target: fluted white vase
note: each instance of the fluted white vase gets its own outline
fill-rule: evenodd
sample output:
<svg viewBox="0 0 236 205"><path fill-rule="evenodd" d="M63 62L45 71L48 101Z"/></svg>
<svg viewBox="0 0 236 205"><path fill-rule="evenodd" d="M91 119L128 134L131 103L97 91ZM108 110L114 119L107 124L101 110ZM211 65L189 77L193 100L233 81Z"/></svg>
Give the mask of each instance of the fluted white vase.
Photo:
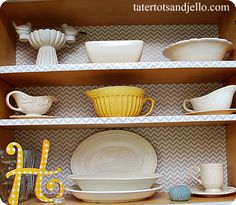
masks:
<svg viewBox="0 0 236 205"><path fill-rule="evenodd" d="M36 64L44 65L49 64L58 64L57 54L56 53L56 49L60 49L66 42L66 35L63 33L59 31L52 29L40 29L34 31L29 34L29 41L32 47L33 47L40 50L39 51L37 57Z"/></svg>

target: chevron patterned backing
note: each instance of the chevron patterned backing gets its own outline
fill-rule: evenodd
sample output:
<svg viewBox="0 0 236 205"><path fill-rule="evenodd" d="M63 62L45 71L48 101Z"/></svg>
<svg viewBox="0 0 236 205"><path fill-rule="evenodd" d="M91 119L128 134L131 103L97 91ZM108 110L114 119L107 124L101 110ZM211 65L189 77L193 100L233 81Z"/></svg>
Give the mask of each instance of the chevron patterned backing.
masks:
<svg viewBox="0 0 236 205"><path fill-rule="evenodd" d="M162 55L162 51L164 48L172 43L182 40L185 40L190 38L213 37L218 37L218 26L216 25L149 25L140 25L136 26L100 26L82 27L78 27L79 30L87 33L87 35L80 35L77 40L75 44L66 44L64 48L58 50L58 57L59 63L72 64L80 63L84 63L88 62L88 61L85 49L84 42L92 40L107 40L130 39L139 39L144 40L145 44L142 59L141 61L149 62L156 61L166 61L167 59ZM17 64L35 64L36 57L37 51L30 47L28 43L22 43L18 41L17 44L17 53L16 51Z"/></svg>
<svg viewBox="0 0 236 205"><path fill-rule="evenodd" d="M157 171L165 175L162 182L165 191L175 184L186 183L192 186L196 184L188 175L188 168L193 165L203 162L224 162L226 167L226 157L225 130L223 126L212 126L208 127L185 127L163 128L139 128L125 129L141 135L153 145L157 153L158 159L158 164ZM49 169L53 169L59 166L63 168L64 172L58 176L69 184L71 183L66 180L66 176L70 174L70 159L73 152L82 140L95 133L105 129L73 129L71 130L16 130L16 138L26 149L33 148L39 151L43 139L49 139L52 143L52 147L49 160ZM136 85L146 90L146 95L156 99L156 105L152 115L183 115L182 104L184 99L206 94L220 87L220 83L208 83L206 84L178 84ZM49 114L65 117L81 117L96 116L92 104L84 94L84 90L92 89L98 86L68 86L64 87L42 87L16 88L33 95L43 95L52 94L58 97L58 102L52 108ZM225 183L227 183L227 174L225 171Z"/></svg>
<svg viewBox="0 0 236 205"><path fill-rule="evenodd" d="M225 130L223 126L212 126L208 127L201 126L197 127L184 127L138 128L124 129L136 133L142 136L152 144L157 154L158 161L157 172L163 174L164 178L160 182L163 186L163 190L167 191L172 186L179 184L187 184L191 186L196 185L196 182L192 180L188 173L189 167L200 163L213 162L223 162L225 167L225 183L227 183L226 162L226 157ZM103 129L73 129L69 130L16 130L17 141L21 143L25 149L33 149L40 150L43 139L49 139L52 143L49 155L48 169L53 170L59 166L63 168L63 172L56 176L61 179L68 185L72 184L72 182L65 179L71 173L70 168L70 160L73 153L79 144L86 138L96 133L105 130Z"/></svg>
<svg viewBox="0 0 236 205"><path fill-rule="evenodd" d="M192 84L156 84L134 85L143 88L146 92L146 97L153 97L156 101L156 105L152 114L153 116L162 115L182 115L184 111L182 107L182 104L185 99L203 95L213 91L221 87L221 84L217 83L196 83ZM56 96L58 100L52 107L48 114L57 116L62 117L91 117L96 115L92 103L85 94L86 90L97 88L103 86L67 86L63 87L35 87L15 88L31 95L52 95ZM145 105L143 113L148 110L148 105Z"/></svg>
<svg viewBox="0 0 236 205"><path fill-rule="evenodd" d="M225 182L227 185L227 176L225 130L224 126L198 126L194 127L172 127L150 128L130 128L124 129L138 134L142 136L151 143L157 154L158 161L157 172L163 173L164 177L161 182L163 186L163 190L167 191L172 186L178 184L187 184L191 186L196 185L196 182L191 179L188 173L189 167L205 162L223 162L225 166ZM85 31L88 35L81 35L75 44L67 45L62 49L58 51L59 62L67 64L80 63L84 63L88 62L85 50L84 42L90 40L129 39L143 39L145 44L142 61L146 62L161 61L167 61L161 53L164 47L176 41L197 37L218 37L218 27L214 25L166 25L164 26L113 26L79 27L80 31ZM64 181L69 186L72 182L66 180L66 176L70 174L70 160L74 151L83 140L91 135L107 129L68 129L62 130L58 130L16 130L16 140L23 145L24 149L33 149L40 151L43 139L49 139L52 144L49 157L48 169L54 169L59 166L63 168L63 172L56 176ZM172 84L150 85L135 85L146 89L146 96L156 98L156 105L152 115L183 115L182 103L184 99L203 95L219 88L222 84L215 83L209 84ZM66 87L41 87L15 88L33 95L54 95L58 97L58 102L54 104L49 114L64 117L89 117L96 116L92 104L84 94L86 90L97 88L97 86L68 86ZM37 55L37 51L32 49L27 43L22 43L17 41L17 64L34 64ZM143 112L147 109L146 105Z"/></svg>

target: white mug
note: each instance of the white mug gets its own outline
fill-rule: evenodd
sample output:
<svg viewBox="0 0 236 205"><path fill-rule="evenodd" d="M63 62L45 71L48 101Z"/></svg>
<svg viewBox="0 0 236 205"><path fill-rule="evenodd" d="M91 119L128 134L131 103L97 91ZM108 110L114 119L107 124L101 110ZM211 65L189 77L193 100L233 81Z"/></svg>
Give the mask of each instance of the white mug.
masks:
<svg viewBox="0 0 236 205"><path fill-rule="evenodd" d="M223 164L219 163L210 163L208 164L202 164L199 166L194 166L190 168L190 173L191 177L197 181L202 185L204 186L206 192L215 193L220 192L222 191L223 183ZM200 179L198 179L193 175L193 171L196 170L199 172L200 172Z"/></svg>

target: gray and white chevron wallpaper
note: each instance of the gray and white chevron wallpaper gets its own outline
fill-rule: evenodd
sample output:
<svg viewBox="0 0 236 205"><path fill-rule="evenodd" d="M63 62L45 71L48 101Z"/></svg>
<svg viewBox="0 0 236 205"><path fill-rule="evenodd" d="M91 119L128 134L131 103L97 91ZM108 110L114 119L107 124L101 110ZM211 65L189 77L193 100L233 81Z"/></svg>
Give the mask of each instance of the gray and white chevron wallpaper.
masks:
<svg viewBox="0 0 236 205"><path fill-rule="evenodd" d="M134 128L124 129L139 134L149 141L154 146L158 159L158 164L157 171L165 175L162 182L165 191L172 186L179 183L186 183L192 186L196 184L188 175L188 168L193 165L203 162L224 162L226 167L226 155L225 132L224 126L218 126L200 127L183 127L161 128ZM61 165L63 172L58 176L69 186L70 182L66 180L66 176L70 174L70 159L77 146L86 138L93 134L105 130L103 129L73 129L71 130L16 130L16 140L22 144L27 149L33 148L40 151L41 145L43 139L49 139L52 144L48 165L48 169L54 169ZM219 88L222 84L215 83L209 84L176 84L136 85L146 90L146 96L156 98L156 105L152 115L183 115L182 102L186 98L203 95ZM67 86L65 87L42 87L16 88L32 95L45 95L50 94L54 95L58 98L58 102L54 104L49 114L61 117L91 117L96 116L92 104L84 93L85 90L92 89L98 86ZM225 183L227 183L227 174L225 171Z"/></svg>
<svg viewBox="0 0 236 205"><path fill-rule="evenodd" d="M164 177L161 182L165 191L175 184L186 184L193 186L197 184L190 177L188 173L189 167L204 162L223 162L226 170L226 154L225 131L224 126L197 126L195 127L172 127L150 128L130 128L124 129L138 134L142 136L151 143L157 154L158 161L157 172L163 173ZM75 45L67 45L62 49L58 51L59 62L67 64L79 63L83 63L87 62L87 58L84 45L84 41L93 40L122 39L143 39L145 43L144 51L142 61L167 61L161 54L164 47L176 41L197 37L218 37L218 27L214 25L178 25L170 26L166 25L164 26L117 26L79 27L80 31L85 31L88 35L80 35ZM72 183L66 180L66 176L70 174L70 160L74 151L83 140L91 135L107 129L68 129L62 130L58 130L16 130L16 140L23 145L24 149L35 149L40 151L43 139L49 139L52 145L49 155L48 169L54 169L59 166L63 168L63 172L57 176L64 181L68 185ZM209 84L178 84L144 85L135 85L146 89L146 97L152 97L156 99L156 105L152 115L183 115L182 103L184 99L206 94L220 87L222 84L215 83ZM89 117L96 116L92 104L85 95L84 91L98 87L96 86L67 86L65 87L41 87L15 88L33 95L55 95L58 99L48 114L63 117ZM32 49L28 44L17 42L17 64L34 64L36 57L37 51ZM225 170L225 183L227 183L227 174ZM144 110L148 108L145 105Z"/></svg>
<svg viewBox="0 0 236 205"><path fill-rule="evenodd" d="M213 91L221 87L221 83L195 83L193 84L145 84L133 85L143 88L146 92L146 97L151 97L155 99L156 105L152 114L153 116L162 115L181 115L185 112L182 107L182 104L185 99L204 95ZM48 114L60 117L91 117L95 116L95 111L92 103L85 94L86 90L97 88L103 86L66 86L64 87L33 87L15 88L31 95L53 95L57 97L58 101L54 103L51 109ZM148 109L148 105L146 105L143 112L144 114L146 109Z"/></svg>
<svg viewBox="0 0 236 205"><path fill-rule="evenodd" d="M82 27L78 27L79 30L87 33L87 35L79 35L75 44L66 44L65 47L57 51L59 63L72 64L80 63L84 63L88 62L88 61L85 49L84 42L92 40L106 40L137 39L144 40L145 44L141 62L142 61L146 62L157 61L164 61L168 60L162 55L162 50L167 46L172 43L176 42L180 40L185 40L190 38L213 37L218 37L218 26L214 25L158 25L160 26L152 25L140 25L136 26L100 26ZM36 57L37 51L30 47L28 43L22 43L18 41L17 44L17 50L16 54L17 60L17 64L35 64Z"/></svg>
<svg viewBox="0 0 236 205"><path fill-rule="evenodd" d="M160 182L163 186L163 190L167 191L172 186L178 184L187 184L191 186L196 185L196 182L192 180L188 173L189 167L200 163L215 162L224 162L225 168L226 171L226 157L225 130L223 126L210 126L208 127L201 126L197 127L172 127L150 128L135 128L123 129L140 135L152 144L157 154L157 172L163 174L164 178ZM59 166L64 170L57 177L64 181L67 186L73 183L65 178L71 173L70 168L70 160L73 153L79 144L86 138L105 129L69 129L67 130L16 130L17 141L21 143L24 148L40 150L43 139L49 139L51 142L51 147L49 155L48 168L51 171ZM225 183L227 183L227 174L225 170Z"/></svg>

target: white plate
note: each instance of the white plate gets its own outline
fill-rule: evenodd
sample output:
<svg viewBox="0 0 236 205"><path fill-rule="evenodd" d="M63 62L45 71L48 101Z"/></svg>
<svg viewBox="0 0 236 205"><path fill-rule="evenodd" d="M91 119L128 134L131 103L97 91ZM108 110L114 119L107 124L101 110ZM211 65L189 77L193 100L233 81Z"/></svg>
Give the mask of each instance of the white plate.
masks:
<svg viewBox="0 0 236 205"><path fill-rule="evenodd" d="M9 117L9 118L14 119L34 119L49 118L55 118L55 116L40 115L12 115L10 116Z"/></svg>
<svg viewBox="0 0 236 205"><path fill-rule="evenodd" d="M236 109L227 109L223 110L209 110L199 111L195 111L187 113L184 114L189 115L223 115L236 113Z"/></svg>
<svg viewBox="0 0 236 205"><path fill-rule="evenodd" d="M154 188L142 190L126 191L80 191L82 190L78 188L80 187L67 187L66 190L70 192L77 198L84 201L91 202L108 203L125 202L136 201L144 199L150 197L156 193L156 192L162 188L161 186L156 185L152 187Z"/></svg>
<svg viewBox="0 0 236 205"><path fill-rule="evenodd" d="M157 165L157 157L155 152L153 148L145 139L138 135L131 132L124 131L120 130L112 130L98 133L84 140L78 147L74 153L71 160L71 169L73 174L90 174L115 173L119 174L123 173L127 174L131 173L136 174L140 173L141 174L147 174L154 173Z"/></svg>
<svg viewBox="0 0 236 205"><path fill-rule="evenodd" d="M191 193L194 195L204 196L209 197L220 196L227 195L231 194L236 193L236 188L234 187L224 186L222 192L215 193L205 192L203 188L201 186L197 187L189 188L191 189Z"/></svg>

